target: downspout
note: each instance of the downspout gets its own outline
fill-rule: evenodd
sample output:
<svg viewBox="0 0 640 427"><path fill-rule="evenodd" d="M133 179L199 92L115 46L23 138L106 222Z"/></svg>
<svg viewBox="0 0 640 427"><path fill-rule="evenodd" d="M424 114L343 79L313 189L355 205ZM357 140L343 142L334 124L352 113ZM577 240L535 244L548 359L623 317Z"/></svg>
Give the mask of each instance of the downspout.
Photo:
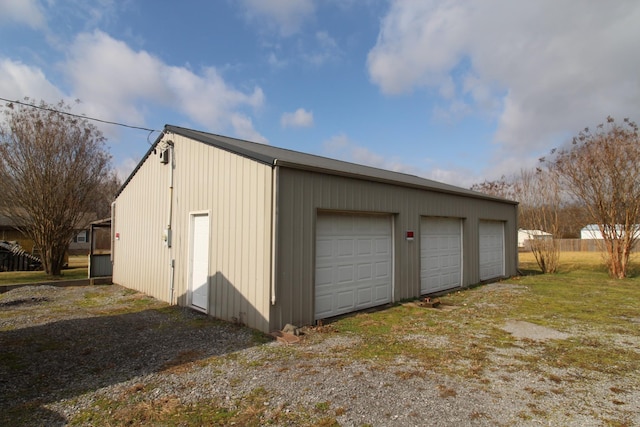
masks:
<svg viewBox="0 0 640 427"><path fill-rule="evenodd" d="M111 241L111 245L110 260L113 266L114 262L114 257L116 237L116 220L115 216L116 212L116 201L111 202L111 235L110 237Z"/></svg>
<svg viewBox="0 0 640 427"><path fill-rule="evenodd" d="M272 174L272 184L271 188L272 192L272 199L271 204L272 212L271 219L272 217L271 236L271 287L271 305L276 305L276 276L277 256L278 222L278 193L279 171L279 167L277 164L278 159L275 159L273 163Z"/></svg>
<svg viewBox="0 0 640 427"><path fill-rule="evenodd" d="M173 305L174 289L174 279L175 261L172 255L172 228L173 202L174 172L175 163L174 160L174 144L172 140L167 141L169 153L169 203L166 234L167 241L166 241L169 252L170 271L169 284L169 303Z"/></svg>
<svg viewBox="0 0 640 427"><path fill-rule="evenodd" d="M515 219L515 224L516 224L515 228L516 232L515 239L515 270L516 274L521 275L522 275L522 273L519 268L519 258L518 241L519 219L519 204L515 204L514 207L515 215L514 213ZM513 226L512 229L513 231Z"/></svg>

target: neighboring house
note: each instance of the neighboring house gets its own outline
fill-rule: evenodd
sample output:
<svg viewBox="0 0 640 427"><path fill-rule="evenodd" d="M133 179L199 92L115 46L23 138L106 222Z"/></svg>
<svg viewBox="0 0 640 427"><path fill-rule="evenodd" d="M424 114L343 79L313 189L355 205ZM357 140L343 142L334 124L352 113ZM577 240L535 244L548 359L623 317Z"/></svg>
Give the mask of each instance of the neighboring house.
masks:
<svg viewBox="0 0 640 427"><path fill-rule="evenodd" d="M89 236L89 229L83 229L78 232L72 239L69 244L69 251L70 255L85 255L89 254L90 249Z"/></svg>
<svg viewBox="0 0 640 427"><path fill-rule="evenodd" d="M87 255L90 249L89 238L89 223L95 220L97 214L93 213L84 213L78 224L78 228L77 232L71 240L69 244L68 253L71 255ZM24 251L30 254L34 253L38 254L37 248L34 248L34 242L20 231L16 229L16 225L12 219L0 214L0 240L15 241L21 246Z"/></svg>
<svg viewBox="0 0 640 427"><path fill-rule="evenodd" d="M597 224L591 224L586 226L581 229L581 239L586 239L603 240L602 232ZM639 223L636 227L635 237L640 239L640 225ZM615 229L621 232L623 229L623 225L617 225Z"/></svg>
<svg viewBox="0 0 640 427"><path fill-rule="evenodd" d="M34 244L33 241L26 236L15 228L16 225L14 221L10 218L1 214L0 215L0 240L5 241L13 241L18 243L24 251L28 253L32 253Z"/></svg>
<svg viewBox="0 0 640 427"><path fill-rule="evenodd" d="M151 295L161 300L193 308L219 318L241 323L266 332L282 328L285 324L308 325L333 316L517 274L517 203L426 179L173 126L167 126L120 189L112 209L113 245L113 282Z"/></svg>
<svg viewBox="0 0 640 427"><path fill-rule="evenodd" d="M530 230L518 229L518 248L525 248L527 240L540 239L549 239L553 238L553 234L540 230Z"/></svg>

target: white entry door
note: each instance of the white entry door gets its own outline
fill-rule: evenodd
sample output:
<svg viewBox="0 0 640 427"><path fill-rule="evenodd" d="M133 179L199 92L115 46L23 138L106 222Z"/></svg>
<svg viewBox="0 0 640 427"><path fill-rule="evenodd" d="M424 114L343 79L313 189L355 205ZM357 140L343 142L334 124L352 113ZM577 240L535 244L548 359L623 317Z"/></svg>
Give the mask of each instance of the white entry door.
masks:
<svg viewBox="0 0 640 427"><path fill-rule="evenodd" d="M498 221L479 221L479 246L480 268L480 280L487 280L504 276L504 222Z"/></svg>
<svg viewBox="0 0 640 427"><path fill-rule="evenodd" d="M315 319L321 319L392 302L392 276L393 270L392 219L389 215L319 214L317 218L316 231Z"/></svg>
<svg viewBox="0 0 640 427"><path fill-rule="evenodd" d="M190 220L191 235L190 256L190 262L189 287L191 295L191 305L207 312L209 308L209 214L192 214Z"/></svg>
<svg viewBox="0 0 640 427"><path fill-rule="evenodd" d="M462 223L460 219L454 218L430 217L422 217L421 222L420 247L421 259L421 294L431 293L461 286L462 274L461 260L462 256Z"/></svg>

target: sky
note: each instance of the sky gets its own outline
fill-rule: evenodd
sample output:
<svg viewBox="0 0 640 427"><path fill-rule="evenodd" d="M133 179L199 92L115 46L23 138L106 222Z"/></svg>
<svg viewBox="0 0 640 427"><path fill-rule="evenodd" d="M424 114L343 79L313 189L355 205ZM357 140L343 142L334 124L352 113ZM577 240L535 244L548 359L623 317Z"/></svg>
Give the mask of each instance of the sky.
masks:
<svg viewBox="0 0 640 427"><path fill-rule="evenodd" d="M608 2L596 0L477 1L449 0L0 0L0 97L12 100L32 99L55 103L62 100L75 104L72 112L99 119L159 130L171 124L419 176L467 188L476 183L496 179L535 166L537 159L567 142L582 129L603 122L608 115L640 121L640 3L636 0ZM107 138L114 166L124 180L159 134L96 122Z"/></svg>

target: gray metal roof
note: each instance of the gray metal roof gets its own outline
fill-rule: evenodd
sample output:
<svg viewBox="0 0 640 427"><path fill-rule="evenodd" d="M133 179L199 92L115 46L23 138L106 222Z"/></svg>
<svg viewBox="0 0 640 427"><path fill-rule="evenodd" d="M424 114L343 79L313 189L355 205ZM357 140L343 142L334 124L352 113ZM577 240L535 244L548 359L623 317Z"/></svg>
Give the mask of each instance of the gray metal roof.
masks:
<svg viewBox="0 0 640 427"><path fill-rule="evenodd" d="M517 202L504 199L416 176L343 161L281 148L270 145L251 142L205 132L169 125L165 125L165 131L175 133L237 154L267 164L302 169L314 170L330 174L348 176L363 179L390 183L442 192L513 203L517 205Z"/></svg>
<svg viewBox="0 0 640 427"><path fill-rule="evenodd" d="M150 154L166 133L174 133L210 145L217 147L271 166L282 166L299 169L312 170L330 174L350 177L411 187L452 194L464 195L470 197L517 204L517 202L473 191L459 187L411 175L343 161L281 148L270 145L257 143L171 125L165 125L164 133L160 135L137 167L123 185L118 193L124 188L140 166Z"/></svg>

